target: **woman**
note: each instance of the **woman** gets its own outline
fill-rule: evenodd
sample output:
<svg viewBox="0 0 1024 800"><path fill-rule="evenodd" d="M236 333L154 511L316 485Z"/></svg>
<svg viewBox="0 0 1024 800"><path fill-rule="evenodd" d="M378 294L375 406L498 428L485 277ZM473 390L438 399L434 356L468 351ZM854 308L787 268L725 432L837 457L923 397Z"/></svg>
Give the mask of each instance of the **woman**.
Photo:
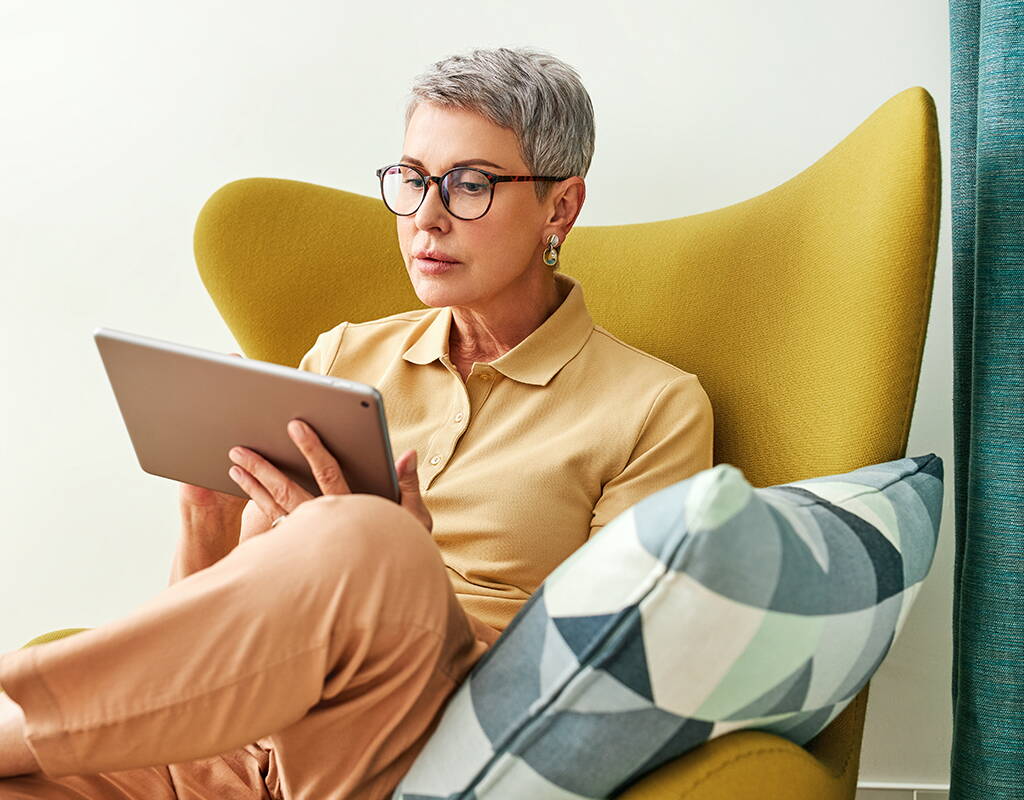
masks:
<svg viewBox="0 0 1024 800"><path fill-rule="evenodd" d="M579 282L557 271L558 253L581 209L594 142L591 100L571 67L538 51L497 49L448 58L434 65L412 88L402 157L378 171L384 201L396 217L400 247L413 288L427 308L361 323L344 322L319 336L300 368L372 383L384 396L402 490L401 504L349 491L343 472L309 427L293 420L288 431L311 465L324 496L313 498L250 450L235 448L231 473L251 502L192 486L181 487L183 531L169 587L126 618L45 646L9 653L0 658L0 683L11 695L0 707L0 777L0 797L387 798L431 735L447 699L550 571L621 511L653 492L711 466L712 411L697 377L631 347L591 321Z"/></svg>

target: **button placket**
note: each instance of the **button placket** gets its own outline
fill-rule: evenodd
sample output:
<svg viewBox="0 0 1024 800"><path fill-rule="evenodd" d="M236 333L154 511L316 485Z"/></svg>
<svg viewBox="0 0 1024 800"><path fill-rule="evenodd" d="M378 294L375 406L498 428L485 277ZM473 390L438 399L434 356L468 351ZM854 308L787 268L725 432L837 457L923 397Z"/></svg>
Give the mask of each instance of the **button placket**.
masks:
<svg viewBox="0 0 1024 800"><path fill-rule="evenodd" d="M475 393L464 383L462 377L443 355L442 361L458 382L459 391L461 392L456 403L456 408L463 407L449 417L450 423L438 429L432 437L428 445L429 456L426 460L429 465L428 471L424 476L424 491L429 490L437 476L446 467L445 453L453 454L457 441L465 432L469 422L462 423L471 415L474 404L473 398Z"/></svg>
<svg viewBox="0 0 1024 800"><path fill-rule="evenodd" d="M440 450L450 453L454 452L456 442L465 430L465 426L459 426L463 429L452 427L447 427L440 430L435 438L434 447L439 451L429 458L429 463L435 466L441 462L443 457ZM458 426L465 417L464 412L459 411L452 418L452 426Z"/></svg>

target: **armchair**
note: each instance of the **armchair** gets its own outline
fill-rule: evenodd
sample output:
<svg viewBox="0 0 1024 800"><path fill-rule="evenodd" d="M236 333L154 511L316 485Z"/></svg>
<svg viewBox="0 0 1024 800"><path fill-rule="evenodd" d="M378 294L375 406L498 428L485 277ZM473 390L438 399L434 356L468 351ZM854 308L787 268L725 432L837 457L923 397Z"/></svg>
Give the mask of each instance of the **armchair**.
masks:
<svg viewBox="0 0 1024 800"><path fill-rule="evenodd" d="M561 253L563 271L581 280L595 321L633 345L698 375L715 409L715 462L737 465L756 487L836 473L905 456L930 308L939 227L940 159L935 104L927 90L912 86L889 99L835 147L802 172L772 190L724 208L680 218L634 225L576 227ZM402 267L394 234L394 218L377 199L312 184L273 179L245 179L228 184L208 199L195 230L196 259L206 288L246 356L294 366L318 333L343 320L362 321L421 306ZM623 800L720 800L744 797L785 800L853 800L868 691L868 687L806 748L764 731L738 731L715 739L649 773L618 796ZM69 629L40 637L34 643L78 630Z"/></svg>

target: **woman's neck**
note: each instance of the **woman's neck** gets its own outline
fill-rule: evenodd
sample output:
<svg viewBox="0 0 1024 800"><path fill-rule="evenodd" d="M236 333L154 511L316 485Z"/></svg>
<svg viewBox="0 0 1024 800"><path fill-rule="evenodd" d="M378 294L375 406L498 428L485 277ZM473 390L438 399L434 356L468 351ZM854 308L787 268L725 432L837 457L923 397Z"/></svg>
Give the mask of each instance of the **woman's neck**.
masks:
<svg viewBox="0 0 1024 800"><path fill-rule="evenodd" d="M499 294L488 298L486 303L473 306L452 306L452 323L449 333L449 357L454 363L491 362L513 348L533 332L559 307L566 296L550 272L543 281L537 281L520 288L516 294L510 296L511 286Z"/></svg>

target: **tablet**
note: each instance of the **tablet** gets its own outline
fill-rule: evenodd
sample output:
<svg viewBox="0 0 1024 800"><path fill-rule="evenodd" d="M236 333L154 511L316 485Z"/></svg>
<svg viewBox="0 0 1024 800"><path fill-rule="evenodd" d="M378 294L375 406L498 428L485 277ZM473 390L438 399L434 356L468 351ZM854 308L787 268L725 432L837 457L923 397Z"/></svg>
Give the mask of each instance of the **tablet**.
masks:
<svg viewBox="0 0 1024 800"><path fill-rule="evenodd" d="M393 460L382 397L374 386L267 362L233 356L101 327L94 330L96 344L141 468L148 473L246 498L248 494L227 475L232 463L227 452L237 444L256 451L315 497L321 494L307 461L285 430L289 420L296 417L310 424L337 461L352 492L375 494L399 502L400 492Z"/></svg>

